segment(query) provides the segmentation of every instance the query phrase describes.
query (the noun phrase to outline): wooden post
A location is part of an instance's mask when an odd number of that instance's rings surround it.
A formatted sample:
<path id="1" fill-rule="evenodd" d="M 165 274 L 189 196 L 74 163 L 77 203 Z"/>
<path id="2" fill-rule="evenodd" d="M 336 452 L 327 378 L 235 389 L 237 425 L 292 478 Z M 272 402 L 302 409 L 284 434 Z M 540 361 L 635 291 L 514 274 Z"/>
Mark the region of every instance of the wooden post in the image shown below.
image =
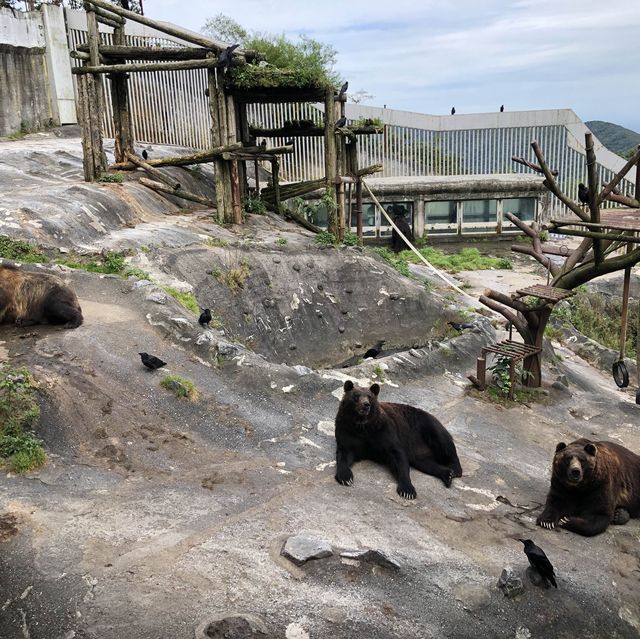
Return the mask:
<path id="1" fill-rule="evenodd" d="M 220 135 L 218 99 L 216 84 L 216 74 L 215 69 L 211 68 L 208 71 L 209 109 L 212 122 L 211 133 L 212 143 L 214 147 L 221 146 L 225 144 Z M 221 157 L 216 157 L 213 161 L 215 186 L 217 209 L 217 217 L 219 222 L 225 222 L 224 177 L 224 162 Z"/>
<path id="2" fill-rule="evenodd" d="M 362 178 L 358 176 L 356 184 L 356 215 L 357 235 L 360 241 L 364 240 L 363 239 L 363 208 L 362 191 Z"/>
<path id="3" fill-rule="evenodd" d="M 241 199 L 239 178 L 238 169 L 238 160 L 233 160 L 229 162 L 230 173 L 230 177 L 232 196 L 233 220 L 234 224 L 242 224 L 242 214 Z"/>
<path id="4" fill-rule="evenodd" d="M 150 175 L 158 179 L 166 184 L 171 188 L 175 190 L 181 188 L 181 184 L 169 176 L 164 174 L 160 171 L 149 164 L 141 158 L 126 150 L 125 154 L 127 159 L 146 171 Z"/>
<path id="5" fill-rule="evenodd" d="M 281 202 L 280 192 L 279 177 L 279 163 L 277 158 L 274 158 L 271 162 L 272 172 L 272 176 L 274 192 L 274 204 L 276 212 L 280 215 L 283 214 Z"/>
<path id="6" fill-rule="evenodd" d="M 257 159 L 255 159 L 254 162 L 255 187 L 256 191 L 256 197 L 260 198 L 260 187 L 259 168 L 259 164 Z"/>
<path id="7" fill-rule="evenodd" d="M 126 161 L 127 153 L 133 153 L 133 138 L 128 91 L 128 75 L 124 73 L 110 74 L 112 107 L 114 124 L 115 142 L 115 154 L 116 162 Z M 114 30 L 113 37 L 115 45 L 124 45 L 125 41 L 125 37 L 124 26 L 120 26 Z"/>
<path id="8" fill-rule="evenodd" d="M 337 205 L 334 180 L 337 174 L 336 155 L 335 116 L 334 97 L 334 93 L 333 89 L 328 89 L 325 93 L 325 124 L 324 129 L 325 151 L 325 177 L 326 191 L 329 196 L 335 205 L 329 212 L 328 227 L 328 231 L 337 237 L 339 232 L 338 227 L 338 222 L 336 214 L 337 209 Z"/>
<path id="9" fill-rule="evenodd" d="M 91 128 L 89 113 L 90 105 L 88 99 L 88 76 L 79 76 L 77 84 L 78 94 L 78 119 L 82 129 L 83 168 L 85 181 L 90 182 L 94 179 L 95 175 L 93 164 L 93 158 Z"/>
<path id="10" fill-rule="evenodd" d="M 239 139 L 244 145 L 251 146 L 251 139 L 249 131 L 247 112 L 247 107 L 245 103 L 235 102 L 236 124 L 236 139 Z M 238 166 L 238 170 L 240 186 L 240 194 L 241 198 L 246 198 L 248 194 L 247 162 L 243 159 Z"/>
<path id="11" fill-rule="evenodd" d="M 587 169 L 588 185 L 590 192 L 590 200 L 589 204 L 590 212 L 590 222 L 595 223 L 600 223 L 600 214 L 598 202 L 598 189 L 596 159 L 593 144 L 593 138 L 591 133 L 585 133 L 585 144 L 587 163 Z M 598 239 L 594 238 L 593 245 L 594 258 L 596 265 L 601 263 L 603 259 L 602 242 Z"/>
<path id="12" fill-rule="evenodd" d="M 350 144 L 347 148 L 347 173 L 356 177 L 356 185 L 355 189 L 356 193 L 356 210 L 358 210 L 361 204 L 361 190 L 360 179 L 358 176 L 358 166 L 357 147 L 355 141 L 352 140 Z M 349 196 L 347 216 L 348 226 L 349 230 L 351 230 L 352 209 L 352 203 L 353 187 L 349 186 Z M 362 214 L 357 212 L 356 213 L 356 223 L 357 231 L 359 228 L 358 238 L 362 241 Z M 358 202 L 358 189 L 360 189 L 360 202 Z M 359 216 L 360 223 L 358 227 L 357 221 Z"/>
<path id="13" fill-rule="evenodd" d="M 336 186 L 337 210 L 338 233 L 337 237 L 339 241 L 343 241 L 345 232 L 347 215 L 346 208 L 345 187 L 341 180 Z M 337 175 L 342 176 L 346 174 L 347 157 L 346 140 L 345 136 L 339 135 L 336 141 L 336 163 Z M 345 116 L 345 101 L 334 101 L 334 109 L 336 112 L 336 118 Z"/>
<path id="14" fill-rule="evenodd" d="M 636 167 L 635 190 L 635 200 L 640 202 L 640 159 L 638 159 Z M 640 344 L 640 339 L 638 341 Z M 640 149 L 640 145 L 638 148 Z M 639 364 L 640 367 L 640 361 Z"/>
<path id="15" fill-rule="evenodd" d="M 483 356 L 477 358 L 477 370 L 476 377 L 478 384 L 479 390 L 485 390 L 486 386 L 486 358 Z"/>

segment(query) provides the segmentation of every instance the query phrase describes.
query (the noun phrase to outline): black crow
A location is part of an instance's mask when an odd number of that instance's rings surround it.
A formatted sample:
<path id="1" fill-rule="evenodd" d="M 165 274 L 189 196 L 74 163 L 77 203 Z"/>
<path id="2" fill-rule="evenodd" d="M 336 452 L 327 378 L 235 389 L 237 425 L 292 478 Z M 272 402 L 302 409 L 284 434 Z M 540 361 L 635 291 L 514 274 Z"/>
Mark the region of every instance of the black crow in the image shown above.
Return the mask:
<path id="1" fill-rule="evenodd" d="M 260 144 L 260 146 L 264 149 L 266 149 L 267 145 L 267 143 L 266 139 L 263 139 Z"/>
<path id="2" fill-rule="evenodd" d="M 456 107 L 452 107 L 451 111 L 451 115 L 454 115 L 456 111 L 455 108 Z"/>
<path id="3" fill-rule="evenodd" d="M 160 368 L 166 365 L 167 363 L 158 358 L 145 352 L 138 353 L 141 357 L 142 362 L 148 369 L 153 370 Z"/>
<path id="4" fill-rule="evenodd" d="M 578 186 L 578 197 L 581 203 L 588 205 L 590 202 L 591 196 L 590 191 L 584 184 L 580 183 Z"/>
<path id="5" fill-rule="evenodd" d="M 201 326 L 207 325 L 211 322 L 212 318 L 211 312 L 210 309 L 203 309 L 198 321 Z"/>
<path id="6" fill-rule="evenodd" d="M 290 146 L 294 144 L 294 139 L 289 139 L 285 141 L 285 145 L 288 146 Z"/>
<path id="7" fill-rule="evenodd" d="M 385 340 L 380 340 L 364 354 L 363 359 L 375 358 L 382 352 L 382 348 L 385 343 Z"/>
<path id="8" fill-rule="evenodd" d="M 343 116 L 337 120 L 335 125 L 337 129 L 338 128 L 346 126 L 347 120 L 346 116 Z"/>
<path id="9" fill-rule="evenodd" d="M 121 7 L 126 10 L 130 10 L 129 0 L 120 0 Z"/>
<path id="10" fill-rule="evenodd" d="M 241 44 L 234 44 L 224 49 L 220 54 L 218 58 L 216 65 L 217 68 L 221 68 L 223 70 L 223 74 L 226 73 L 231 64 L 233 51 L 238 48 Z"/>
<path id="11" fill-rule="evenodd" d="M 549 582 L 556 588 L 558 587 L 555 578 L 554 568 L 542 549 L 537 546 L 532 540 L 519 539 L 524 545 L 524 551 L 532 568 L 538 572 L 543 579 L 545 583 Z"/>
<path id="12" fill-rule="evenodd" d="M 146 150 L 142 150 L 142 154 L 141 152 L 142 158 L 146 161 L 148 158 L 148 154 Z"/>
<path id="13" fill-rule="evenodd" d="M 348 81 L 341 86 L 341 87 L 339 91 L 338 99 L 342 99 L 343 95 L 344 95 L 348 88 Z"/>
<path id="14" fill-rule="evenodd" d="M 210 97 L 210 93 L 209 88 L 206 88 L 204 92 L 204 93 L 207 98 Z"/>
<path id="15" fill-rule="evenodd" d="M 500 110 L 501 113 L 504 112 L 504 105 L 501 105 Z"/>
<path id="16" fill-rule="evenodd" d="M 446 323 L 448 323 L 455 331 L 461 332 L 465 329 L 475 328 L 475 323 L 461 323 L 450 321 Z"/>

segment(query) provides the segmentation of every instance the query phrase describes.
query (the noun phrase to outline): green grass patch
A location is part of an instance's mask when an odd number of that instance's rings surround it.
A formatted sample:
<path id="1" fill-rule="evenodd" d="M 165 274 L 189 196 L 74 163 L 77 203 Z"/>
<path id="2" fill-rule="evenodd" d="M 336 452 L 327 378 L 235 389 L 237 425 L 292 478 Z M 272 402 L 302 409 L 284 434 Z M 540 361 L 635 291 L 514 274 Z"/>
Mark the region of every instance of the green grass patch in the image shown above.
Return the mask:
<path id="1" fill-rule="evenodd" d="M 376 365 L 373 370 L 373 372 L 376 377 L 380 382 L 384 382 L 385 378 L 385 374 L 384 371 L 380 365 Z"/>
<path id="2" fill-rule="evenodd" d="M 287 244 L 288 242 L 287 238 L 279 238 L 275 240 L 275 243 L 283 246 Z"/>
<path id="3" fill-rule="evenodd" d="M 227 269 L 226 271 L 219 268 L 212 269 L 212 274 L 221 282 L 227 285 L 231 291 L 235 291 L 239 288 L 244 288 L 244 285 L 249 276 L 251 271 L 249 261 L 245 258 L 244 258 L 234 266 Z"/>
<path id="4" fill-rule="evenodd" d="M 190 292 L 183 292 L 171 286 L 166 286 L 162 288 L 183 306 L 194 314 L 199 316 L 200 312 L 200 308 L 194 294 Z"/>
<path id="5" fill-rule="evenodd" d="M 375 247 L 373 250 L 402 275 L 409 277 L 411 276 L 408 265 L 408 261 L 405 254 L 413 254 L 409 251 L 404 251 L 398 254 L 394 253 L 385 247 Z"/>
<path id="6" fill-rule="evenodd" d="M 0 462 L 14 472 L 25 472 L 44 464 L 46 456 L 40 441 L 35 436 L 32 431 L 38 423 L 40 418 L 40 411 L 36 396 L 34 380 L 27 370 L 23 368 L 16 369 L 7 364 L 3 364 L 0 368 Z"/>
<path id="7" fill-rule="evenodd" d="M 56 263 L 75 269 L 85 270 L 91 272 L 124 276 L 128 275 L 128 271 L 125 267 L 125 254 L 118 252 L 109 252 L 98 258 L 93 257 L 73 256 L 63 259 L 57 259 Z M 145 272 L 140 270 L 141 274 Z M 132 271 L 136 269 L 128 269 Z"/>
<path id="8" fill-rule="evenodd" d="M 226 247 L 230 244 L 227 240 L 211 237 L 210 237 L 205 242 L 208 246 L 216 248 L 222 248 Z"/>
<path id="9" fill-rule="evenodd" d="M 615 350 L 619 350 L 622 307 L 622 297 L 613 297 L 590 291 L 583 287 L 575 289 L 576 295 L 554 308 L 552 316 L 568 326 L 573 326 L 576 330 L 604 346 Z M 632 310 L 629 316 L 625 346 L 626 352 L 631 354 L 635 353 L 638 336 L 637 323 L 634 319 L 634 314 Z M 549 336 L 553 335 L 554 327 L 546 326 L 545 335 Z"/>
<path id="10" fill-rule="evenodd" d="M 342 243 L 345 246 L 362 246 L 362 241 L 358 237 L 356 233 L 351 232 L 350 230 L 345 230 L 344 237 Z"/>
<path id="11" fill-rule="evenodd" d="M 318 233 L 317 233 L 314 239 L 315 243 L 321 246 L 333 246 L 337 245 L 337 240 L 334 234 L 324 230 Z"/>
<path id="12" fill-rule="evenodd" d="M 512 269 L 512 263 L 509 259 L 484 256 L 475 248 L 464 248 L 460 253 L 446 254 L 439 250 L 432 247 L 422 247 L 419 252 L 434 266 L 452 273 L 456 273 L 462 271 L 467 271 L 487 269 Z M 418 257 L 411 251 L 406 250 L 399 253 L 398 256 L 408 262 L 417 263 L 421 263 Z"/>
<path id="13" fill-rule="evenodd" d="M 15 261 L 32 263 L 41 262 L 47 262 L 48 258 L 43 254 L 38 251 L 36 246 L 22 240 L 16 240 L 4 235 L 0 235 L 0 257 L 6 259 Z"/>
<path id="14" fill-rule="evenodd" d="M 252 197 L 249 195 L 243 199 L 242 204 L 242 208 L 245 214 L 258 214 L 263 215 L 267 213 L 267 208 L 264 202 L 258 198 Z"/>
<path id="15" fill-rule="evenodd" d="M 199 396 L 199 392 L 194 383 L 187 379 L 177 375 L 167 375 L 160 381 L 160 385 L 164 388 L 174 393 L 177 398 L 195 400 Z"/>
<path id="16" fill-rule="evenodd" d="M 122 183 L 125 179 L 125 175 L 120 172 L 116 172 L 112 173 L 103 174 L 97 181 L 99 182 L 106 183 Z"/>

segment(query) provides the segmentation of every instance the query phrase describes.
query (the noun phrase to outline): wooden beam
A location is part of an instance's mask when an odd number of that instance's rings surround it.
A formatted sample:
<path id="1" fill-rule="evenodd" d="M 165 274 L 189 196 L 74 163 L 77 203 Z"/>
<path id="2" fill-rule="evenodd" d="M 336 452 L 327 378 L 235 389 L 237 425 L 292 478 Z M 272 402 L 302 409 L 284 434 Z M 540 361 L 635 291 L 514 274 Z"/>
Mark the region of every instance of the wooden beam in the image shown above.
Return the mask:
<path id="1" fill-rule="evenodd" d="M 174 191 L 181 188 L 181 184 L 177 181 L 169 176 L 166 175 L 146 162 L 146 161 L 131 152 L 127 151 L 125 153 L 126 158 L 133 163 L 144 170 L 152 176 L 165 183 Z"/>
<path id="2" fill-rule="evenodd" d="M 232 206 L 233 210 L 234 224 L 242 224 L 242 211 L 239 179 L 238 166 L 237 160 L 235 160 L 230 162 L 229 169 L 230 167 L 230 174 L 232 198 Z"/>
<path id="3" fill-rule="evenodd" d="M 212 58 L 200 60 L 190 60 L 171 62 L 160 62 L 144 64 L 127 63 L 125 64 L 102 64 L 93 65 L 93 60 L 91 66 L 78 67 L 72 68 L 72 73 L 78 75 L 89 73 L 94 74 L 119 73 L 166 71 L 197 69 L 207 69 L 216 67 L 218 59 Z"/>
<path id="4" fill-rule="evenodd" d="M 563 228 L 558 230 L 558 234 L 564 235 L 568 235 L 587 238 L 594 240 L 605 240 L 609 242 L 619 242 L 640 243 L 640 237 L 634 236 L 634 237 L 627 235 L 614 235 L 610 233 L 601 233 L 593 231 Z"/>
<path id="5" fill-rule="evenodd" d="M 155 181 L 142 177 L 140 179 L 140 183 L 154 190 L 184 199 L 197 202 L 211 208 L 215 208 L 216 205 L 207 198 L 184 190 L 185 189 L 173 189 L 163 183 Z"/>
<path id="6" fill-rule="evenodd" d="M 596 205 L 600 205 L 614 190 L 620 182 L 637 162 L 640 167 L 640 145 L 637 150 L 624 166 L 604 188 L 597 197 Z M 636 181 L 636 189 L 638 189 L 638 185 Z"/>
<path id="7" fill-rule="evenodd" d="M 208 89 L 208 103 L 211 120 L 211 137 L 213 145 L 221 145 L 226 146 L 226 140 L 222 140 L 220 133 L 217 87 L 217 76 L 215 68 L 210 68 L 207 73 Z M 221 157 L 211 157 L 213 161 L 217 216 L 218 221 L 222 223 L 225 219 L 224 173 L 224 163 Z M 235 148 L 241 148 L 240 144 Z"/>
<path id="8" fill-rule="evenodd" d="M 335 207 L 332 211 L 328 211 L 329 215 L 328 231 L 338 237 L 337 205 L 337 199 L 333 182 L 337 172 L 336 138 L 335 133 L 335 113 L 333 95 L 333 90 L 326 89 L 324 97 L 325 115 L 324 137 L 325 145 L 325 179 L 327 191 Z"/>
<path id="9" fill-rule="evenodd" d="M 281 215 L 283 214 L 280 195 L 279 172 L 279 163 L 277 158 L 275 158 L 271 161 L 272 171 L 272 177 L 274 197 L 274 204 L 276 212 Z"/>
<path id="10" fill-rule="evenodd" d="M 98 18 L 104 18 L 116 23 L 120 26 L 124 26 L 126 22 L 125 18 L 122 17 L 112 12 L 103 10 L 103 9 L 97 6 L 93 6 L 90 10 L 93 10 Z"/>
<path id="11" fill-rule="evenodd" d="M 241 143 L 235 143 L 233 144 L 216 147 L 190 155 L 180 156 L 172 156 L 161 158 L 147 160 L 148 165 L 156 167 L 161 166 L 185 166 L 209 162 L 215 158 L 230 150 L 235 150 L 241 148 Z M 138 166 L 130 162 L 123 162 L 110 165 L 110 170 L 135 170 Z"/>
<path id="12" fill-rule="evenodd" d="M 221 51 L 229 45 L 218 40 L 207 38 L 191 31 L 180 28 L 170 23 L 154 20 L 140 14 L 124 9 L 117 5 L 112 4 L 104 0 L 87 0 L 88 3 L 96 7 L 103 9 L 108 12 L 153 28 L 157 30 L 185 41 L 194 44 L 216 51 Z M 238 55 L 246 54 L 247 52 L 238 49 L 234 52 Z"/>
<path id="13" fill-rule="evenodd" d="M 116 29 L 120 27 L 120 23 L 119 23 L 108 18 L 104 17 L 100 15 L 97 15 L 96 18 L 98 22 L 102 24 L 111 28 Z"/>
<path id="14" fill-rule="evenodd" d="M 114 59 L 139 60 L 187 60 L 206 59 L 211 57 L 211 51 L 208 49 L 197 47 L 134 46 L 122 45 L 110 45 L 100 44 L 100 52 L 103 56 Z M 84 52 L 88 51 L 88 44 L 81 43 L 75 48 L 80 52 Z"/>
<path id="15" fill-rule="evenodd" d="M 636 232 L 640 232 L 640 217 L 638 220 L 638 228 L 631 228 L 628 226 L 604 223 L 594 223 L 575 220 L 577 221 L 565 220 L 557 220 L 551 219 L 549 222 L 549 228 L 569 226 L 583 226 L 589 229 L 594 229 L 598 230 L 601 229 L 605 230 L 607 229 Z"/>

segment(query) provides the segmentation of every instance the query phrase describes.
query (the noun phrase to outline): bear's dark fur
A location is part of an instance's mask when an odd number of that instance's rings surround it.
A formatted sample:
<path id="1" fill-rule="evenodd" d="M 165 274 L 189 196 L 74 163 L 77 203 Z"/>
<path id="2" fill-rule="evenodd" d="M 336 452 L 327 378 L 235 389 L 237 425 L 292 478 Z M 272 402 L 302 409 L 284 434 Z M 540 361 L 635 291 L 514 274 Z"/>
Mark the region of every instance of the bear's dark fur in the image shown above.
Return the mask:
<path id="1" fill-rule="evenodd" d="M 622 446 L 611 442 L 600 441 L 594 442 L 583 438 L 568 444 L 562 442 L 557 445 L 553 461 L 551 485 L 544 510 L 537 520 L 537 524 L 546 528 L 554 528 L 558 525 L 584 536 L 594 536 L 606 530 L 610 523 L 623 524 L 631 517 L 640 517 L 640 457 Z"/>
<path id="2" fill-rule="evenodd" d="M 27 326 L 46 323 L 53 324 L 64 324 L 65 328 L 76 328 L 82 323 L 83 318 L 79 302 L 73 290 L 57 277 L 47 274 L 23 271 L 13 266 L 0 264 L 0 323 L 12 322 L 17 326 Z"/>
<path id="3" fill-rule="evenodd" d="M 396 214 L 394 218 L 394 223 L 404 235 L 409 240 L 413 242 L 414 240 L 413 232 L 410 226 L 406 220 L 403 214 Z M 393 252 L 399 252 L 402 250 L 409 248 L 394 227 L 392 230 L 392 241 L 391 243 Z"/>
<path id="4" fill-rule="evenodd" d="M 368 459 L 387 465 L 398 482 L 397 493 L 407 499 L 414 499 L 417 494 L 410 478 L 410 466 L 430 475 L 440 478 L 448 488 L 453 478 L 463 475 L 453 439 L 447 430 L 435 417 L 420 409 L 408 405 L 377 401 L 381 386 L 374 384 L 368 389 L 354 386 L 353 382 L 349 380 L 344 383 L 344 394 L 335 419 L 335 434 L 337 445 L 337 468 L 335 478 L 338 483 L 350 486 L 354 478 L 350 467 L 356 461 Z"/>

